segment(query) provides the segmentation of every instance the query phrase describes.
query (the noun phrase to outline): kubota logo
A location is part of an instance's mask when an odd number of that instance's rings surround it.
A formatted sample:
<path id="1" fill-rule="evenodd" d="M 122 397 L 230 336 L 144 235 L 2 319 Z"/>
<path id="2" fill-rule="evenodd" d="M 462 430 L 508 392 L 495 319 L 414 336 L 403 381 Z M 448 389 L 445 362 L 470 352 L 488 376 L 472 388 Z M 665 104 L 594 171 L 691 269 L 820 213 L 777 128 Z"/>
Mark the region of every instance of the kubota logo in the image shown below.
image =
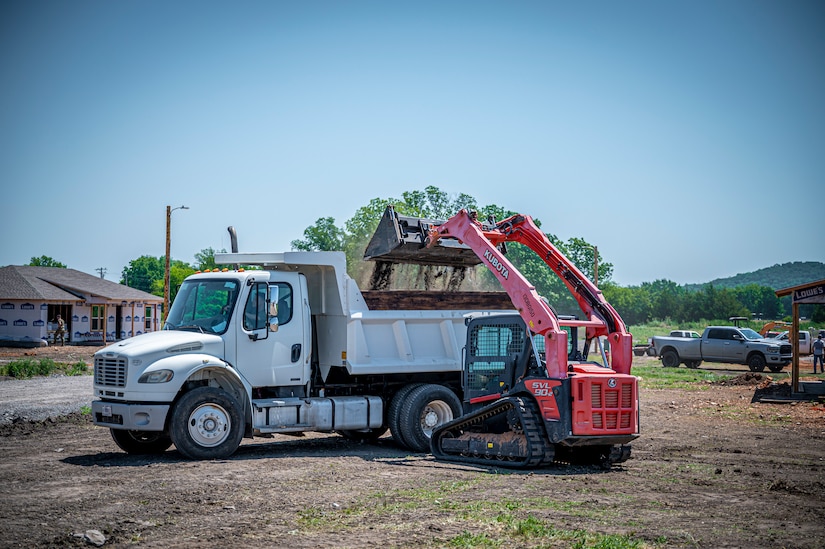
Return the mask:
<path id="1" fill-rule="evenodd" d="M 485 250 L 483 255 L 489 262 L 494 269 L 499 272 L 504 279 L 509 279 L 509 271 L 489 250 Z"/>

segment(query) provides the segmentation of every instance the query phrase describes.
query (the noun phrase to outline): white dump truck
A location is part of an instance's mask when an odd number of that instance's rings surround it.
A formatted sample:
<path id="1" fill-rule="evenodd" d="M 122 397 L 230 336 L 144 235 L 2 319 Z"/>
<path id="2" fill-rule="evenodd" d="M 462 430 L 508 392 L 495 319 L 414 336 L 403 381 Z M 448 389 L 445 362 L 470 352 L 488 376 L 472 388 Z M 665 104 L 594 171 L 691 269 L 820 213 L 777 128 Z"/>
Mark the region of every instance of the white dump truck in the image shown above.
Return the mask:
<path id="1" fill-rule="evenodd" d="M 174 444 L 183 455 L 195 459 L 223 458 L 235 452 L 243 437 L 309 431 L 336 432 L 352 438 L 377 438 L 390 429 L 396 441 L 414 451 L 429 451 L 431 430 L 462 415 L 461 392 L 462 351 L 467 333 L 465 319 L 470 311 L 440 310 L 414 311 L 370 311 L 356 283 L 346 273 L 345 255 L 340 252 L 218 253 L 218 264 L 257 266 L 260 270 L 238 268 L 194 274 L 183 281 L 162 330 L 117 342 L 95 353 L 93 423 L 109 428 L 116 443 L 129 454 L 161 453 Z"/>
<path id="2" fill-rule="evenodd" d="M 162 330 L 116 343 L 95 353 L 93 417 L 96 424 L 110 428 L 115 442 L 128 453 L 164 452 L 173 443 L 182 454 L 196 460 L 231 456 L 244 437 L 310 431 L 337 432 L 349 438 L 376 439 L 389 429 L 396 443 L 417 452 L 431 451 L 437 459 L 521 468 L 541 467 L 554 462 L 620 463 L 630 458 L 630 442 L 639 436 L 638 381 L 631 374 L 632 338 L 620 317 L 597 288 L 549 240 L 528 216 L 517 214 L 499 222 L 481 222 L 475 213 L 462 210 L 445 222 L 400 216 L 389 205 L 364 256 L 377 262 L 375 273 L 386 273 L 393 263 L 448 266 L 458 270 L 484 263 L 509 296 L 501 309 L 484 305 L 478 310 L 455 310 L 454 303 L 470 304 L 459 291 L 426 297 L 431 310 L 405 310 L 400 299 L 390 304 L 390 310 L 371 310 L 358 286 L 346 274 L 345 256 L 339 252 L 238 253 L 233 234 L 232 254 L 216 254 L 216 262 L 236 268 L 195 274 L 183 281 Z M 572 294 L 585 317 L 560 317 L 505 255 L 506 242 L 519 242 L 536 253 Z M 579 348 L 578 331 L 584 334 L 584 346 Z M 594 347 L 600 355 L 587 356 Z"/>

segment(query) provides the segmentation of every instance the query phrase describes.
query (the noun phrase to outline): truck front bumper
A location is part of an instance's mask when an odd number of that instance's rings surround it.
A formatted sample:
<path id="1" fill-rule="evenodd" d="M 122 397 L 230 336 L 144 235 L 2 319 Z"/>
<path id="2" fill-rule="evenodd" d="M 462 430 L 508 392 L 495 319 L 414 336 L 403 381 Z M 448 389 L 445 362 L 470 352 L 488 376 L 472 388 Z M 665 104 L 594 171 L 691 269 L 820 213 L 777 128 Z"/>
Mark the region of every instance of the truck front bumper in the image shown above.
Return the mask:
<path id="1" fill-rule="evenodd" d="M 170 406 L 161 404 L 131 404 L 103 401 L 92 401 L 92 413 L 94 424 L 111 428 L 138 431 L 165 431 L 165 422 Z"/>

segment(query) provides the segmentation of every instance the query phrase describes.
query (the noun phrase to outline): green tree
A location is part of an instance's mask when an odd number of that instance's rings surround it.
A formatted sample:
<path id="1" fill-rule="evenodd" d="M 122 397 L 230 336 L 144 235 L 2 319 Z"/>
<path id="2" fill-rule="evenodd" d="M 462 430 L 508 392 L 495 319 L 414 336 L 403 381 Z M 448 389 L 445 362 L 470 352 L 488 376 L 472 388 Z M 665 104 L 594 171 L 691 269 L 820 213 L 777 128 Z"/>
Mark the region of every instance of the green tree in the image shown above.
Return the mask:
<path id="1" fill-rule="evenodd" d="M 123 269 L 120 283 L 146 292 L 161 296 L 163 295 L 163 283 L 165 268 L 165 261 L 164 257 L 154 257 L 145 255 L 129 262 L 129 265 Z M 156 293 L 154 288 L 157 281 L 160 281 L 160 293 Z"/>
<path id="2" fill-rule="evenodd" d="M 574 237 L 569 239 L 565 246 L 566 251 L 565 255 L 578 267 L 580 271 L 592 281 L 596 281 L 596 267 L 598 267 L 598 281 L 599 285 L 605 284 L 610 282 L 612 278 L 613 268 L 613 264 L 603 260 L 602 254 L 597 253 L 596 247 L 583 239 Z M 598 255 L 598 264 L 596 264 L 596 255 Z"/>
<path id="3" fill-rule="evenodd" d="M 301 240 L 293 240 L 290 246 L 294 249 L 302 251 L 340 251 L 344 249 L 344 245 L 345 231 L 335 225 L 335 219 L 331 217 L 324 217 L 316 220 L 315 224 L 305 229 L 303 233 L 305 239 Z"/>
<path id="4" fill-rule="evenodd" d="M 640 288 L 649 293 L 651 302 L 651 314 L 652 318 L 664 320 L 668 319 L 679 320 L 683 320 L 684 298 L 686 294 L 686 290 L 674 282 L 666 279 L 661 279 L 653 282 L 646 282 L 642 284 Z"/>
<path id="5" fill-rule="evenodd" d="M 48 256 L 43 255 L 39 257 L 32 257 L 27 266 L 39 266 L 46 267 L 63 268 L 67 268 L 67 265 L 60 262 Z"/>
<path id="6" fill-rule="evenodd" d="M 652 307 L 651 295 L 646 291 L 638 286 L 623 287 L 610 283 L 599 286 L 608 302 L 614 307 L 626 324 L 642 324 L 648 322 L 650 319 Z"/>
<path id="7" fill-rule="evenodd" d="M 180 260 L 170 260 L 170 303 L 172 303 L 184 279 L 194 273 L 196 269 L 189 264 Z M 163 296 L 164 290 L 164 275 L 162 270 L 160 278 L 153 281 L 151 291 L 153 295 Z M 160 258 L 163 262 L 165 269 L 165 258 Z"/>
<path id="8" fill-rule="evenodd" d="M 762 318 L 769 319 L 774 319 L 784 317 L 784 311 L 781 300 L 777 296 L 772 288 L 753 283 L 734 288 L 733 290 L 737 298 L 750 312 L 758 315 Z"/>
<path id="9" fill-rule="evenodd" d="M 819 305 L 814 305 L 810 317 L 813 322 L 820 323 L 825 323 L 825 305 L 817 304 Z"/>
<path id="10" fill-rule="evenodd" d="M 218 267 L 215 261 L 215 253 L 226 253 L 225 249 L 220 250 L 219 252 L 211 247 L 202 250 L 194 255 L 195 260 L 196 262 L 197 270 L 204 271 L 214 269 Z"/>

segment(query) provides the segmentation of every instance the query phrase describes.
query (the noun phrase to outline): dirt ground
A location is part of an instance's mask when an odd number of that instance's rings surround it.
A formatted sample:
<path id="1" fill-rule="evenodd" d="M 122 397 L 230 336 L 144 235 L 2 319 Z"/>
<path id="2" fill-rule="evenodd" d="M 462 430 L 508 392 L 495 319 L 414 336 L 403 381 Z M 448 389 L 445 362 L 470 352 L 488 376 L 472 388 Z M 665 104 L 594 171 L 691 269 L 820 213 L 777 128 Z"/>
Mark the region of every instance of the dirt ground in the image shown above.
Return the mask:
<path id="1" fill-rule="evenodd" d="M 634 442 L 632 459 L 606 472 L 596 467 L 560 466 L 529 472 L 437 462 L 430 456 L 399 451 L 388 434 L 375 444 L 354 443 L 331 433 L 246 441 L 231 459 L 208 462 L 187 461 L 173 449 L 158 457 L 132 457 L 118 450 L 106 429 L 94 427 L 86 415 L 39 422 L 17 422 L 0 430 L 0 547 L 79 547 L 104 542 L 105 546 L 192 547 L 239 545 L 261 547 L 572 547 L 583 533 L 626 536 L 641 547 L 774 547 L 819 548 L 825 546 L 825 407 L 816 401 L 787 404 L 752 403 L 758 381 L 741 377 L 738 384 L 700 384 L 693 390 L 642 390 L 641 397 L 642 436 Z M 90 363 L 94 348 L 75 347 L 62 351 Z M 49 348 L 36 354 L 60 359 L 60 349 Z M 591 547 L 599 538 L 585 538 L 582 547 Z"/>

